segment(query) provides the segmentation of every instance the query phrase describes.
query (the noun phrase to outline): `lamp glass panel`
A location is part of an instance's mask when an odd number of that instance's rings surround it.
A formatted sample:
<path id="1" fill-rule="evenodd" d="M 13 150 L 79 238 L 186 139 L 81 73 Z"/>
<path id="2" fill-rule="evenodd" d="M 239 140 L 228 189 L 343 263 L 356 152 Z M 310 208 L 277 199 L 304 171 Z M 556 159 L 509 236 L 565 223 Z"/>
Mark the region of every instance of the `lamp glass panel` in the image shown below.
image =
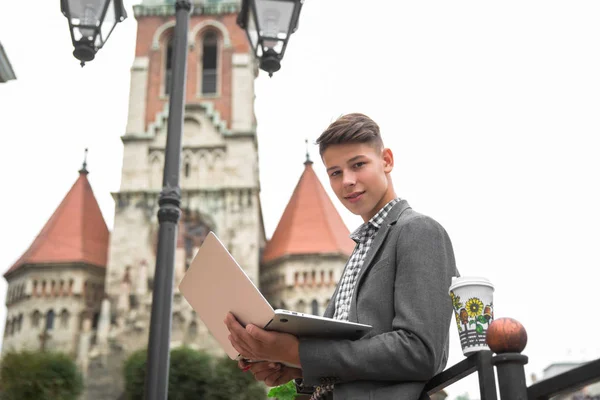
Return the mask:
<path id="1" fill-rule="evenodd" d="M 77 27 L 73 27 L 73 37 L 76 42 L 80 41 L 82 39 L 83 35 L 81 32 L 80 28 Z"/>
<path id="2" fill-rule="evenodd" d="M 247 29 L 247 32 L 251 43 L 252 49 L 256 49 L 258 41 L 258 31 L 256 25 L 255 15 L 251 6 L 248 13 Z"/>
<path id="3" fill-rule="evenodd" d="M 272 50 L 276 52 L 277 54 L 281 54 L 283 47 L 284 41 L 280 40 L 264 40 L 263 43 L 264 51 L 267 52 L 268 50 Z"/>
<path id="4" fill-rule="evenodd" d="M 93 25 L 98 26 L 106 0 L 68 0 L 70 17 L 74 24 L 83 25 Z"/>
<path id="5" fill-rule="evenodd" d="M 93 27 L 98 27 L 100 24 L 100 19 L 102 15 L 103 8 L 106 0 L 69 0 L 69 10 L 72 23 L 75 26 L 79 26 L 79 33 L 81 37 L 90 40 L 94 40 L 95 30 Z M 74 33 L 74 37 L 79 35 Z M 87 28 L 83 26 L 88 26 Z"/>
<path id="6" fill-rule="evenodd" d="M 260 36 L 263 38 L 269 37 L 286 40 L 294 9 L 294 2 L 290 1 L 272 0 L 256 0 L 256 6 L 258 17 L 258 23 Z"/>
<path id="7" fill-rule="evenodd" d="M 100 30 L 101 35 L 101 42 L 100 46 L 106 41 L 112 30 L 117 23 L 116 14 L 114 3 L 114 0 L 109 0 L 108 8 L 107 9 L 104 20 L 102 23 Z"/>

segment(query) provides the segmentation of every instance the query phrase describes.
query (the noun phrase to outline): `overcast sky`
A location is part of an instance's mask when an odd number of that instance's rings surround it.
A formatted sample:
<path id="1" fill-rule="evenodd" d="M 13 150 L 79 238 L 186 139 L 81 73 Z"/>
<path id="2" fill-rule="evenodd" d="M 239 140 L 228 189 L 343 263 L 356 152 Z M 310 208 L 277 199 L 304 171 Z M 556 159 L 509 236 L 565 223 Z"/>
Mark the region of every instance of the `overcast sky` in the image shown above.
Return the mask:
<path id="1" fill-rule="evenodd" d="M 379 122 L 385 142 L 395 153 L 394 183 L 398 194 L 409 201 L 413 208 L 438 220 L 450 234 L 461 274 L 486 276 L 495 284 L 495 317 L 514 317 L 523 323 L 529 334 L 526 373 L 539 375 L 552 362 L 586 360 L 600 357 L 598 305 L 600 255 L 599 249 L 600 205 L 598 141 L 600 122 L 600 3 L 596 1 L 511 1 L 496 2 L 305 0 L 298 31 L 292 36 L 280 71 L 270 78 L 262 71 L 255 84 L 263 210 L 267 236 L 271 236 L 303 169 L 306 137 L 313 142 L 329 123 L 345 112 L 364 112 Z M 136 27 L 130 0 L 125 2 L 130 17 L 116 28 L 105 47 L 83 70 L 73 57 L 68 28 L 57 1 L 37 1 L 28 13 L 20 2 L 3 2 L 0 6 L 0 39 L 19 79 L 0 86 L 0 130 L 4 144 L 0 165 L 3 188 L 0 200 L 2 215 L 0 267 L 4 272 L 24 252 L 76 179 L 87 146 L 89 178 L 108 224 L 112 229 L 114 206 L 110 193 L 119 190 L 122 149 L 120 136 L 124 133 L 128 108 L 129 70 L 133 61 Z M 477 383 L 474 377 L 447 390 L 452 398 L 466 391 L 478 398 Z M 452 324 L 450 364 L 462 359 L 458 336 Z M 315 146 L 311 146 L 315 170 L 331 195 Z M 361 221 L 338 207 L 349 229 L 353 230 Z M 1 280 L 0 297 L 5 297 L 6 281 Z M 5 308 L 1 307 L 0 327 L 4 326 Z"/>

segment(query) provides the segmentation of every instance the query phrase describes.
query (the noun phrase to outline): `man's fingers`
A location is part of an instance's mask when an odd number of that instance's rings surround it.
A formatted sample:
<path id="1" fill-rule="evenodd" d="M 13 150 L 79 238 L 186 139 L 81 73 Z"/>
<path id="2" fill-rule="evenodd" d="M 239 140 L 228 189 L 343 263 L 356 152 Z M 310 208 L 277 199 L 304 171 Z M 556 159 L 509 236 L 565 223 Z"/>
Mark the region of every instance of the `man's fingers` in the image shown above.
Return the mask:
<path id="1" fill-rule="evenodd" d="M 250 347 L 248 341 L 252 339 L 245 329 L 244 329 L 230 312 L 226 317 L 224 321 L 227 327 L 230 332 L 230 341 L 236 350 L 241 354 L 246 357 L 252 356 L 247 351 Z M 244 349 L 244 352 L 240 352 L 240 348 Z"/>
<path id="2" fill-rule="evenodd" d="M 266 385 L 271 386 L 278 386 L 277 382 L 280 380 L 283 374 L 281 370 L 277 370 L 268 375 L 263 379 Z"/>
<path id="3" fill-rule="evenodd" d="M 276 380 L 272 382 L 272 386 L 279 386 L 284 384 L 290 381 L 286 375 L 282 374 Z"/>
<path id="4" fill-rule="evenodd" d="M 230 333 L 235 334 L 239 336 L 247 335 L 246 329 L 239 323 L 231 313 L 229 313 L 226 317 L 224 321 L 225 324 L 230 332 Z"/>
<path id="5" fill-rule="evenodd" d="M 277 366 L 273 368 L 268 365 L 268 363 L 264 363 L 265 365 L 258 366 L 256 367 L 252 367 L 251 370 L 257 380 L 263 381 L 268 377 L 275 373 L 280 373 L 278 372 L 282 369 L 281 368 Z"/>
<path id="6" fill-rule="evenodd" d="M 249 353 L 251 352 L 249 350 L 243 343 L 236 341 L 230 334 L 229 338 L 230 342 L 236 351 L 241 355 L 246 358 L 250 358 L 251 359 L 253 355 Z M 247 368 L 242 368 L 245 369 Z"/>
<path id="7" fill-rule="evenodd" d="M 269 332 L 266 331 L 254 325 L 250 324 L 245 329 L 248 334 L 254 339 L 261 342 L 266 343 L 270 343 L 274 341 L 273 333 Z"/>
<path id="8" fill-rule="evenodd" d="M 264 371 L 272 371 L 280 369 L 277 363 L 263 362 L 257 362 L 252 364 L 250 368 L 253 374 L 255 374 Z"/>

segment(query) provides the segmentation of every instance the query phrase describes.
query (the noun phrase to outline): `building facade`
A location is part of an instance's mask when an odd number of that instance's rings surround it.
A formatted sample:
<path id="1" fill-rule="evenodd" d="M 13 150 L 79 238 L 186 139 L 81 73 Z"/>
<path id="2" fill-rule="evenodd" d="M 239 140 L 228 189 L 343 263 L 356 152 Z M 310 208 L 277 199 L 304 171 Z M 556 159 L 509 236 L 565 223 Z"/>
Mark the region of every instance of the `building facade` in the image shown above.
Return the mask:
<path id="1" fill-rule="evenodd" d="M 75 183 L 26 252 L 3 274 L 8 284 L 6 303 L 7 315 L 2 351 L 48 348 L 79 356 L 78 348 L 83 333 L 97 329 L 104 291 L 109 232 L 87 178 L 88 172 L 84 164 Z"/>
<path id="2" fill-rule="evenodd" d="M 7 300 L 8 318 L 2 351 L 47 348 L 64 351 L 75 356 L 86 378 L 86 399 L 119 398 L 123 390 L 122 364 L 128 355 L 147 346 L 158 233 L 157 199 L 161 189 L 166 140 L 174 22 L 173 1 L 144 0 L 133 8 L 137 23 L 136 51 L 131 74 L 128 122 L 122 140 L 124 148 L 120 189 L 112 195 L 115 202 L 114 227 L 109 234 L 88 182 L 85 164 L 78 179 L 44 229 L 21 258 L 5 275 L 9 285 Z M 353 246 L 349 233 L 324 190 L 307 158 L 304 171 L 277 228 L 270 241 L 266 241 L 261 210 L 257 136 L 254 112 L 254 83 L 258 70 L 244 32 L 235 24 L 241 2 L 208 0 L 194 5 L 189 26 L 188 67 L 180 175 L 182 206 L 176 253 L 171 347 L 184 345 L 218 355 L 223 353 L 176 287 L 208 231 L 214 231 L 274 307 L 322 314 Z M 80 228 L 70 226 L 73 210 L 79 210 Z M 82 247 L 74 255 L 71 248 Z M 69 243 L 62 248 L 56 243 Z"/>

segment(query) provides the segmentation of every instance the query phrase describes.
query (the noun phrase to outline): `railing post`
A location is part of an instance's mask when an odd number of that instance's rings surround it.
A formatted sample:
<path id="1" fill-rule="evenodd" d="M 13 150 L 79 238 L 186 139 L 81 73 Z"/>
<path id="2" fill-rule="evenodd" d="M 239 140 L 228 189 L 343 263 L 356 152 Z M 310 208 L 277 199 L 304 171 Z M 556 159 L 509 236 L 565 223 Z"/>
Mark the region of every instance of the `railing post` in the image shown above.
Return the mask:
<path id="1" fill-rule="evenodd" d="M 494 370 L 494 367 L 491 362 L 492 358 L 492 351 L 482 350 L 484 351 L 478 351 L 477 363 L 477 367 L 481 400 L 497 400 L 496 385 Z"/>
<path id="2" fill-rule="evenodd" d="M 528 357 L 520 354 L 525 348 L 527 341 L 527 334 L 525 328 L 516 320 L 509 318 L 501 318 L 491 323 L 486 334 L 486 341 L 491 350 L 497 354 L 491 361 L 497 370 L 498 381 L 501 400 L 527 400 L 527 388 L 524 369 L 524 365 L 528 362 Z"/>

